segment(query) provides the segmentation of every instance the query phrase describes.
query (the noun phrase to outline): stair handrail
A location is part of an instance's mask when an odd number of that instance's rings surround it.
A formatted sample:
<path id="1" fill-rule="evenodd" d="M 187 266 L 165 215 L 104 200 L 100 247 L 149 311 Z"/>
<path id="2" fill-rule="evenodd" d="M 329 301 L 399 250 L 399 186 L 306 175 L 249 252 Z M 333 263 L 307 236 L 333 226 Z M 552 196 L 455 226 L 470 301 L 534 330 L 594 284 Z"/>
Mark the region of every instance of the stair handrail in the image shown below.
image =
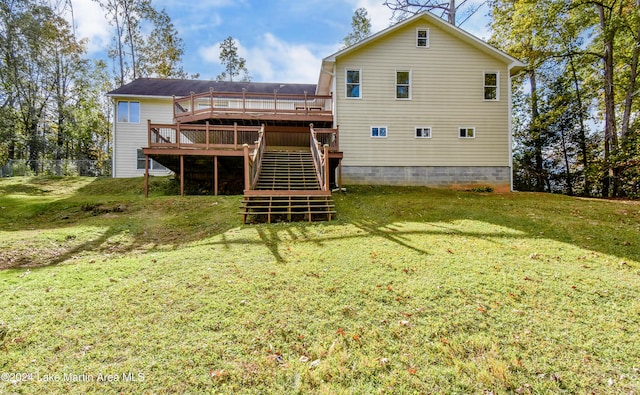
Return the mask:
<path id="1" fill-rule="evenodd" d="M 317 139 L 316 133 L 313 127 L 313 124 L 310 124 L 310 146 L 317 178 L 322 191 L 328 191 L 329 184 L 328 157 L 329 146 L 326 143 L 321 151 L 322 144 Z"/>
<path id="2" fill-rule="evenodd" d="M 258 133 L 258 139 L 255 143 L 256 145 L 254 151 L 249 155 L 248 145 L 244 143 L 245 167 L 245 190 L 254 190 L 258 182 L 260 172 L 265 149 L 266 146 L 264 136 L 264 123 Z"/>

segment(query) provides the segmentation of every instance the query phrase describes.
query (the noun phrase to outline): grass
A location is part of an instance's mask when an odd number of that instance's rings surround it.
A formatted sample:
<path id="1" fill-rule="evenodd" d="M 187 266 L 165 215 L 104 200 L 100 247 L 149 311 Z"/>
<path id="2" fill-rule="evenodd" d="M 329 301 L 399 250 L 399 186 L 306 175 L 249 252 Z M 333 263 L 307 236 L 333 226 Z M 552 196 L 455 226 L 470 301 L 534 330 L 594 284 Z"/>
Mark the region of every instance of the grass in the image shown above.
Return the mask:
<path id="1" fill-rule="evenodd" d="M 598 200 L 529 193 L 500 194 L 392 187 L 350 187 L 348 193 L 335 195 L 338 217 L 330 223 L 293 223 L 241 225 L 238 196 L 171 196 L 172 184 L 165 178 L 153 178 L 152 197 L 142 198 L 142 179 L 16 178 L 0 180 L 0 373 L 12 374 L 0 384 L 0 393 L 521 393 L 634 393 L 640 385 L 640 203 Z M 18 381 L 13 373 L 33 374 Z"/>

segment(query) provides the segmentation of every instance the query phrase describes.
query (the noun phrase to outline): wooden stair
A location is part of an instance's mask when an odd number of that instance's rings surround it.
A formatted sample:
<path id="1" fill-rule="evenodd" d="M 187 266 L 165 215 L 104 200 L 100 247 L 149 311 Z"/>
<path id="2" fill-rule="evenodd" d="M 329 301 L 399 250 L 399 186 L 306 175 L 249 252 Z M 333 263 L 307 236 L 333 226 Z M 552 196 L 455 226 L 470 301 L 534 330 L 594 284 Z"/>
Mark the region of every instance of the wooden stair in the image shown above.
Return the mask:
<path id="1" fill-rule="evenodd" d="M 266 151 L 262 159 L 262 165 L 255 190 L 245 194 L 241 207 L 240 213 L 243 217 L 243 223 L 252 222 L 293 221 L 308 220 L 309 222 L 321 220 L 331 220 L 336 211 L 330 192 L 321 191 L 311 153 L 307 151 Z"/>

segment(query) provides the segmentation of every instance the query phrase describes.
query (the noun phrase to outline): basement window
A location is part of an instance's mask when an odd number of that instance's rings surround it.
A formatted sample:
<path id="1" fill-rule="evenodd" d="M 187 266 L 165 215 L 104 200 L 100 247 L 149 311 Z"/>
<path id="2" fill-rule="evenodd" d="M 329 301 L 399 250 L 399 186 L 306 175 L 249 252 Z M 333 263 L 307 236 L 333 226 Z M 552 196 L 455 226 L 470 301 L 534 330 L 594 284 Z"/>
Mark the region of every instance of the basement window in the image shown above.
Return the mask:
<path id="1" fill-rule="evenodd" d="M 473 127 L 463 127 L 459 128 L 459 138 L 475 138 L 475 128 Z"/>
<path id="2" fill-rule="evenodd" d="M 387 127 L 385 126 L 372 126 L 371 129 L 371 137 L 374 138 L 386 138 L 387 136 Z"/>
<path id="3" fill-rule="evenodd" d="M 431 138 L 431 127 L 416 127 L 415 130 L 415 137 L 418 138 Z"/>
<path id="4" fill-rule="evenodd" d="M 137 169 L 141 169 L 144 170 L 145 168 L 145 156 L 142 149 L 137 149 Z M 166 167 L 160 164 L 152 159 L 149 159 L 149 170 L 166 170 Z"/>

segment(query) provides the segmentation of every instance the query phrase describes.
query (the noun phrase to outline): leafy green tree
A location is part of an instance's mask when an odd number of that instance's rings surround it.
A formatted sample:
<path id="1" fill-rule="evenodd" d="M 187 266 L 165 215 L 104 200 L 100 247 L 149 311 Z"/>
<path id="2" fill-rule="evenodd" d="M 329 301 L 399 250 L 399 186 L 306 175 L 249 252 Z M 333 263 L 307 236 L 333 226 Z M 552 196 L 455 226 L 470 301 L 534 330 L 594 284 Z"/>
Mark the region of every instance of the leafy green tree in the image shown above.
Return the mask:
<path id="1" fill-rule="evenodd" d="M 354 13 L 351 24 L 352 30 L 343 40 L 343 48 L 348 47 L 366 38 L 371 35 L 372 24 L 367 12 L 366 8 L 358 8 Z"/>
<path id="2" fill-rule="evenodd" d="M 219 81 L 234 81 L 234 78 L 242 75 L 241 81 L 247 82 L 251 80 L 246 67 L 246 60 L 238 55 L 238 49 L 235 40 L 230 36 L 220 43 L 220 53 L 219 58 L 225 70 L 215 78 Z"/>
<path id="3" fill-rule="evenodd" d="M 188 76 L 182 67 L 182 57 L 184 53 L 184 42 L 179 36 L 169 16 L 164 9 L 159 12 L 151 8 L 147 11 L 147 16 L 154 28 L 149 35 L 146 43 L 140 50 L 141 56 L 144 60 L 139 73 L 143 76 L 152 76 L 162 78 L 187 78 Z"/>

